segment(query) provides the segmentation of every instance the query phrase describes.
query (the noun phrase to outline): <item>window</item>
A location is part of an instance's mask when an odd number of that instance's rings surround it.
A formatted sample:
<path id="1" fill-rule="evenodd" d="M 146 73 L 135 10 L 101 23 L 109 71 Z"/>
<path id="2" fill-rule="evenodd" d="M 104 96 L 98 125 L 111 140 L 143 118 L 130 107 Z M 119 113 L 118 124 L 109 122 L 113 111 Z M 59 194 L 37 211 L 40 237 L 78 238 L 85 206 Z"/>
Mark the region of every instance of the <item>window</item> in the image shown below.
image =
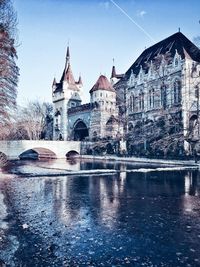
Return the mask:
<path id="1" fill-rule="evenodd" d="M 132 96 L 132 111 L 136 110 L 135 109 L 135 98 L 133 94 Z"/>
<path id="2" fill-rule="evenodd" d="M 132 109 L 132 96 L 130 96 L 129 101 L 129 107 L 130 111 L 134 111 Z"/>
<path id="3" fill-rule="evenodd" d="M 140 110 L 143 110 L 144 108 L 144 94 L 142 91 L 139 95 L 139 106 Z"/>
<path id="4" fill-rule="evenodd" d="M 144 109 L 144 93 L 142 93 L 141 96 L 141 105 L 143 111 Z"/>
<path id="5" fill-rule="evenodd" d="M 174 83 L 173 90 L 174 101 L 175 105 L 176 103 L 180 103 L 181 101 L 181 84 L 180 80 L 176 79 Z"/>
<path id="6" fill-rule="evenodd" d="M 165 109 L 166 109 L 167 103 L 167 98 L 166 89 L 166 85 L 162 85 L 161 88 L 161 106 Z"/>
<path id="7" fill-rule="evenodd" d="M 132 113 L 135 109 L 135 99 L 134 95 L 131 95 L 129 99 L 129 108 Z"/>
<path id="8" fill-rule="evenodd" d="M 149 89 L 149 108 L 154 108 L 154 103 L 155 105 L 154 101 L 155 103 L 155 93 L 153 87 L 150 91 Z"/>
<path id="9" fill-rule="evenodd" d="M 151 109 L 152 105 L 152 92 L 153 91 L 149 90 L 149 106 Z"/>
<path id="10" fill-rule="evenodd" d="M 152 105 L 153 109 L 155 105 L 155 91 L 156 90 L 152 89 Z"/>

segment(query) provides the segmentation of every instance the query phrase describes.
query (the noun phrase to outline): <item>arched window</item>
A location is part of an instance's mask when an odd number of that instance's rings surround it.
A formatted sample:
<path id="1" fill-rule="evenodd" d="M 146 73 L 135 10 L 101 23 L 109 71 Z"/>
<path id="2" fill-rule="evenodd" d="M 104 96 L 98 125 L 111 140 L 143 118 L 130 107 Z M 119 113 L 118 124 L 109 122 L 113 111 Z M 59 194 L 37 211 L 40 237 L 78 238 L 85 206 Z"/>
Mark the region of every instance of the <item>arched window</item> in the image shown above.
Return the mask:
<path id="1" fill-rule="evenodd" d="M 181 84 L 180 80 L 176 79 L 174 83 L 173 89 L 174 103 L 176 104 L 181 102 Z"/>

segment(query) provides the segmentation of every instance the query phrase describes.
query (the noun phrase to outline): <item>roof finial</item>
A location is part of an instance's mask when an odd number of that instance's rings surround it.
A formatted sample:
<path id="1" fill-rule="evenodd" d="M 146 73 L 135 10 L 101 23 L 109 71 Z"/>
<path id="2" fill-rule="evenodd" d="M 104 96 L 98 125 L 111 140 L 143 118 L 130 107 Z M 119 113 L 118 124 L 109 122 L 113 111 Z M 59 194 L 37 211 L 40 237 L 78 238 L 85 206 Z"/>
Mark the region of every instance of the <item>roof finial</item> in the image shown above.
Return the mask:
<path id="1" fill-rule="evenodd" d="M 180 32 L 180 26 L 178 29 L 178 32 Z"/>

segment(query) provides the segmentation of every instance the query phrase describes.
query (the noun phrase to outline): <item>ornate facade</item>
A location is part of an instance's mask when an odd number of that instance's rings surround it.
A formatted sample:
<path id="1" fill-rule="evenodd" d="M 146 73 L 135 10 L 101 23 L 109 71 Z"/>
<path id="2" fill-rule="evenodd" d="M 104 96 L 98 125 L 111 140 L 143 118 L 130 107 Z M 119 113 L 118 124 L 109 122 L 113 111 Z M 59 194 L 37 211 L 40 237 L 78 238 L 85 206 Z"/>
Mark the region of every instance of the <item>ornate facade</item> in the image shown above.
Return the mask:
<path id="1" fill-rule="evenodd" d="M 180 32 L 178 32 L 145 50 L 127 71 L 122 79 L 115 84 L 114 87 L 117 93 L 118 99 L 122 99 L 125 104 L 126 108 L 124 112 L 127 120 L 125 130 L 130 136 L 139 137 L 141 142 L 145 143 L 152 139 L 160 138 L 158 133 L 156 138 L 155 133 L 160 126 L 160 134 L 164 133 L 168 135 L 179 133 L 179 141 L 182 137 L 184 148 L 188 151 L 189 139 L 194 138 L 194 128 L 198 126 L 196 122 L 199 110 L 200 61 L 200 50 Z"/>

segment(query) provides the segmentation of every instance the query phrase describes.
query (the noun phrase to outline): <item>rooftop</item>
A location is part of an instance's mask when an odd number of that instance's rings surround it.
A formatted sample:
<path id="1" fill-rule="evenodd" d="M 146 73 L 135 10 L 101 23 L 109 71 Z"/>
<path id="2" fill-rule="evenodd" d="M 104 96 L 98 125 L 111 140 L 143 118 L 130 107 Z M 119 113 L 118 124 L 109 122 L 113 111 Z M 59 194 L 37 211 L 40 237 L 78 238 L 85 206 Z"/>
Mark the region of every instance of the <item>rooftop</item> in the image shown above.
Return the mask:
<path id="1" fill-rule="evenodd" d="M 127 71 L 124 75 L 128 76 L 131 74 L 131 70 L 132 70 L 134 74 L 138 75 L 139 72 L 141 67 L 141 65 L 143 69 L 147 69 L 147 63 L 149 63 L 153 60 L 160 54 L 164 54 L 169 53 L 170 57 L 172 57 L 173 58 L 177 50 L 178 53 L 181 57 L 183 59 L 188 57 L 195 61 L 200 62 L 200 49 L 196 46 L 184 35 L 180 32 L 178 32 L 174 34 L 165 39 L 146 49 L 143 52 L 137 59 L 133 64 Z"/>
<path id="2" fill-rule="evenodd" d="M 90 91 L 90 93 L 91 93 L 98 90 L 105 90 L 115 92 L 115 91 L 111 84 L 108 80 L 106 76 L 102 75 L 101 74 L 97 81 L 94 85 Z"/>

